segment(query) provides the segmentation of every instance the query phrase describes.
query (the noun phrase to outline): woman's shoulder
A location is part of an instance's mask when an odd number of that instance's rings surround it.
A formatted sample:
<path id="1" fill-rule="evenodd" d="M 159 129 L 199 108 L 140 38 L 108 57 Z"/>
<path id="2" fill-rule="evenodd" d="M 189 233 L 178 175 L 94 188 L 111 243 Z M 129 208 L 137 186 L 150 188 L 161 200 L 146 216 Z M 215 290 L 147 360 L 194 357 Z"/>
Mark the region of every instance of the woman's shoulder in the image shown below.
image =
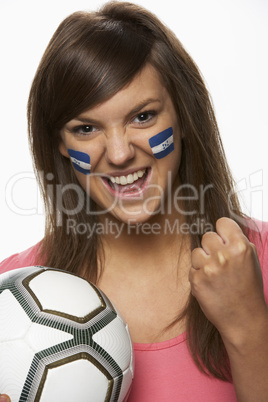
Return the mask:
<path id="1" fill-rule="evenodd" d="M 19 253 L 14 254 L 0 262 L 0 274 L 13 269 L 20 268 L 28 266 L 37 265 L 42 265 L 38 258 L 41 244 L 43 242 L 39 242 L 26 250 Z"/>

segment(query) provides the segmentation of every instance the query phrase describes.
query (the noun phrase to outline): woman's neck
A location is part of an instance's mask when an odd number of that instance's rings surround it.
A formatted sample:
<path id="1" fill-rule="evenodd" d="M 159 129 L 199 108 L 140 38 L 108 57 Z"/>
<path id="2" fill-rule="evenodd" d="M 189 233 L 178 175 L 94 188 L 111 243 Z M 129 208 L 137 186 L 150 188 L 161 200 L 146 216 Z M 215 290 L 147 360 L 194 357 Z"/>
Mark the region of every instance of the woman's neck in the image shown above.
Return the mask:
<path id="1" fill-rule="evenodd" d="M 183 310 L 187 302 L 190 293 L 188 275 L 190 267 L 190 237 L 175 230 L 171 230 L 177 222 L 179 229 L 181 223 L 174 214 L 167 217 L 150 219 L 145 227 L 138 226 L 131 231 L 125 225 L 121 235 L 117 238 L 112 236 L 103 238 L 103 246 L 105 255 L 102 274 L 97 284 L 118 308 L 128 323 L 131 333 L 134 342 L 156 342 L 170 339 L 185 331 L 185 321 L 180 321 L 172 327 L 168 327 Z M 153 226 L 155 231 L 159 229 L 161 233 L 153 233 Z M 164 226 L 170 224 L 169 228 Z"/>
<path id="2" fill-rule="evenodd" d="M 129 270 L 134 269 L 136 274 L 139 268 L 144 272 L 145 266 L 147 271 L 151 269 L 155 270 L 160 269 L 164 266 L 167 259 L 171 262 L 179 261 L 178 260 L 183 251 L 189 251 L 189 236 L 186 231 L 182 233 L 181 228 L 184 221 L 184 216 L 178 216 L 177 210 L 169 214 L 153 216 L 151 219 L 144 223 L 128 224 L 106 217 L 101 221 L 102 227 L 107 230 L 102 237 L 102 241 L 105 258 L 105 264 L 106 269 L 120 270 L 128 268 Z M 112 266 L 114 261 L 116 266 Z"/>

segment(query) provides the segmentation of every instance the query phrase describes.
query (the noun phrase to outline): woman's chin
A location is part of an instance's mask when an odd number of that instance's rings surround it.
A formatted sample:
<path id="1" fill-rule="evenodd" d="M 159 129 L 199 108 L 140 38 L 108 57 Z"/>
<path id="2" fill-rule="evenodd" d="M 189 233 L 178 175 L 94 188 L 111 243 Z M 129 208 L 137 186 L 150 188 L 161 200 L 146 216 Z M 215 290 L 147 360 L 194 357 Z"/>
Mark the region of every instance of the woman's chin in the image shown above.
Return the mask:
<path id="1" fill-rule="evenodd" d="M 156 209 L 152 209 L 152 211 L 148 210 L 146 210 L 143 208 L 135 208 L 129 209 L 125 208 L 124 210 L 120 209 L 119 211 L 111 211 L 110 214 L 111 215 L 118 221 L 126 224 L 127 225 L 131 225 L 142 224 L 147 222 L 149 223 L 152 219 L 157 220 L 157 216 L 161 214 Z"/>

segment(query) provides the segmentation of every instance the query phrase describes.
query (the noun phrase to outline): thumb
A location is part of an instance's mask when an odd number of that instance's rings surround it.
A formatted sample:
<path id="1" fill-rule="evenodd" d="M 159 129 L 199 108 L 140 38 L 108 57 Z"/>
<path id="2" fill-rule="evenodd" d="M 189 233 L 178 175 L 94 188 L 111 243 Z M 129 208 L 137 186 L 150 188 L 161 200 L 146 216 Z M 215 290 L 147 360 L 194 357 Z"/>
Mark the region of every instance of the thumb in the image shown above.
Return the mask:
<path id="1" fill-rule="evenodd" d="M 5 394 L 0 394 L 0 402 L 11 402 L 10 398 Z"/>

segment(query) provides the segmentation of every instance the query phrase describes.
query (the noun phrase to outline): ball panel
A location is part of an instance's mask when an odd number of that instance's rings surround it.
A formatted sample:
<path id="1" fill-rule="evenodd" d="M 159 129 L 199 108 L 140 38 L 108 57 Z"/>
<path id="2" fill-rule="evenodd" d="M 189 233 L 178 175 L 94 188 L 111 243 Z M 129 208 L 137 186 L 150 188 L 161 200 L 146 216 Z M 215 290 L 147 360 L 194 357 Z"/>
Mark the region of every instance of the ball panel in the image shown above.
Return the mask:
<path id="1" fill-rule="evenodd" d="M 8 394 L 11 398 L 12 402 L 16 402 L 19 401 L 20 394 L 23 387 L 24 383 L 26 377 L 32 361 L 34 353 L 31 348 L 26 345 L 24 341 L 15 340 L 17 341 L 6 342 L 0 344 L 0 392 Z"/>
<path id="2" fill-rule="evenodd" d="M 32 349 L 35 353 L 59 344 L 71 339 L 73 339 L 73 335 L 57 329 L 34 323 L 32 323 L 25 337 L 26 344 L 29 344 Z"/>
<path id="3" fill-rule="evenodd" d="M 100 348 L 98 351 L 94 348 L 88 345 L 77 345 L 72 346 L 73 341 L 66 341 L 64 350 L 63 344 L 53 346 L 52 348 L 41 351 L 35 355 L 28 373 L 23 390 L 23 395 L 30 401 L 38 401 L 37 395 L 41 395 L 43 384 L 45 383 L 47 370 L 53 368 L 68 364 L 73 361 L 79 359 L 87 359 L 95 366 L 106 376 L 108 380 L 111 380 L 111 391 L 115 392 L 119 395 L 122 379 L 122 371 L 115 361 L 113 361 L 107 353 Z M 41 384 L 41 391 L 39 385 L 39 384 Z"/>
<path id="4" fill-rule="evenodd" d="M 0 342 L 7 340 L 22 338 L 26 333 L 31 324 L 31 321 L 27 315 L 24 310 L 10 291 L 6 289 L 0 295 Z"/>
<path id="5" fill-rule="evenodd" d="M 30 281 L 29 286 L 41 304 L 44 310 L 55 310 L 62 313 L 82 318 L 92 313 L 96 310 L 102 307 L 102 302 L 98 295 L 89 283 L 85 280 L 77 276 L 60 271 L 47 269 L 46 271 L 42 272 L 36 276 Z"/>
<path id="6" fill-rule="evenodd" d="M 105 377 L 103 373 L 89 361 L 82 359 L 63 365 L 59 367 L 48 370 L 46 381 L 41 395 L 40 402 L 49 402 L 53 401 L 62 402 L 71 402 L 75 401 L 84 402 L 92 401 L 97 402 L 104 402 L 106 397 L 109 384 L 109 380 Z"/>
<path id="7" fill-rule="evenodd" d="M 109 354 L 117 363 L 123 371 L 128 367 L 131 361 L 131 353 L 132 349 L 129 337 L 125 329 L 123 322 L 117 317 L 103 328 L 93 335 L 92 339 L 105 350 L 109 353 Z"/>

